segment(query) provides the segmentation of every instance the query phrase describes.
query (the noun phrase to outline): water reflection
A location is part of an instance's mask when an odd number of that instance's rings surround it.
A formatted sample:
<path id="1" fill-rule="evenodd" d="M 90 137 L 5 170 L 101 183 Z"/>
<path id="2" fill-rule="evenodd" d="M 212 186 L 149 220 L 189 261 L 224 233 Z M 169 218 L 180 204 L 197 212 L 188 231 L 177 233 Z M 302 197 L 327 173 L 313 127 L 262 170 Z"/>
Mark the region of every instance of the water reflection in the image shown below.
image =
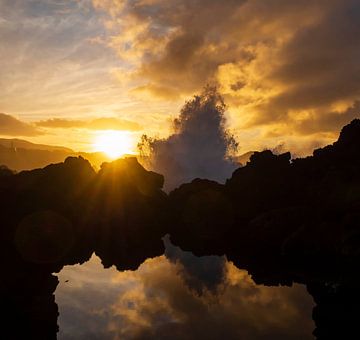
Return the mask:
<path id="1" fill-rule="evenodd" d="M 256 285 L 246 271 L 238 269 L 224 258 L 213 256 L 197 258 L 190 253 L 184 252 L 166 242 L 166 255 L 147 260 L 135 271 L 118 272 L 114 267 L 104 270 L 99 258 L 93 255 L 90 261 L 81 266 L 66 266 L 59 275 L 60 284 L 55 292 L 60 314 L 58 339 L 250 339 L 313 339 L 312 333 L 314 326 L 311 316 L 313 303 L 304 286 L 296 284 L 292 287 L 268 287 L 261 285 Z"/>

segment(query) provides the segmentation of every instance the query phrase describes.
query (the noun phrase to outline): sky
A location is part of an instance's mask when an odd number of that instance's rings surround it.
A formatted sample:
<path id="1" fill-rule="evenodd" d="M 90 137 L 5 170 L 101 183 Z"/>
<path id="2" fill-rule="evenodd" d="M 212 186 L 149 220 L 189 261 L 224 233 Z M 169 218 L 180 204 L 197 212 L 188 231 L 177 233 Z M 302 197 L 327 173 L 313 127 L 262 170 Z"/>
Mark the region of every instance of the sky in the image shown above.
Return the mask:
<path id="1" fill-rule="evenodd" d="M 142 134 L 164 138 L 172 133 L 172 120 L 177 116 L 182 105 L 207 84 L 216 84 L 227 105 L 226 124 L 239 143 L 239 153 L 267 148 L 292 152 L 299 155 L 309 154 L 315 148 L 335 141 L 342 126 L 360 115 L 360 3 L 356 0 L 296 0 L 221 0 L 0 0 L 0 63 L 1 67 L 0 88 L 0 135 L 6 137 L 19 137 L 35 142 L 61 145 L 84 151 L 91 151 L 98 132 L 109 129 L 124 131 L 130 135 L 134 145 Z"/>

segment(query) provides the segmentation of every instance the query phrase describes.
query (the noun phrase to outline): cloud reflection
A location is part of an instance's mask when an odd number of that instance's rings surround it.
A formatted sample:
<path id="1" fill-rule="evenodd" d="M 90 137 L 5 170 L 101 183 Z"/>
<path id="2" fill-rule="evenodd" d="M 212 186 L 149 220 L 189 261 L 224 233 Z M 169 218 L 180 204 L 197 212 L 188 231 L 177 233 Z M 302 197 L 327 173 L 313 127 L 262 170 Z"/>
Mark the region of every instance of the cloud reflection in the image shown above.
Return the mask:
<path id="1" fill-rule="evenodd" d="M 89 262 L 81 266 L 66 266 L 59 275 L 60 283 L 56 293 L 56 300 L 59 306 L 60 315 L 59 320 L 60 330 L 58 338 L 63 339 L 224 339 L 313 339 L 311 333 L 314 327 L 311 317 L 313 302 L 303 286 L 297 284 L 292 287 L 268 287 L 255 284 L 246 271 L 236 268 L 232 263 L 217 257 L 209 257 L 197 258 L 189 253 L 183 252 L 178 248 L 167 244 L 171 249 L 165 253 L 172 259 L 163 256 L 147 260 L 135 271 L 117 272 L 115 268 L 103 269 L 99 259 L 94 255 Z M 221 274 L 218 279 L 208 280 L 212 265 L 214 261 L 215 273 Z M 201 279 L 204 283 L 200 294 Z M 216 290 L 213 285 L 219 285 Z"/>

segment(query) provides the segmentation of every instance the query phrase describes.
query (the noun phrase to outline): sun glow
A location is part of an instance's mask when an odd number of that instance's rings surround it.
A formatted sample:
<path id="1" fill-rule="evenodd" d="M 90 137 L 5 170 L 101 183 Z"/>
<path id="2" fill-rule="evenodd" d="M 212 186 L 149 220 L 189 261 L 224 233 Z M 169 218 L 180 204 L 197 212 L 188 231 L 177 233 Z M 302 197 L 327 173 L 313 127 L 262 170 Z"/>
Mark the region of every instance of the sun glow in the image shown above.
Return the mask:
<path id="1" fill-rule="evenodd" d="M 99 132 L 95 140 L 93 145 L 95 151 L 100 152 L 104 152 L 108 156 L 113 159 L 118 158 L 126 154 L 133 154 L 132 147 L 132 138 L 128 132 L 118 131 L 108 130 L 110 131 L 105 131 Z"/>

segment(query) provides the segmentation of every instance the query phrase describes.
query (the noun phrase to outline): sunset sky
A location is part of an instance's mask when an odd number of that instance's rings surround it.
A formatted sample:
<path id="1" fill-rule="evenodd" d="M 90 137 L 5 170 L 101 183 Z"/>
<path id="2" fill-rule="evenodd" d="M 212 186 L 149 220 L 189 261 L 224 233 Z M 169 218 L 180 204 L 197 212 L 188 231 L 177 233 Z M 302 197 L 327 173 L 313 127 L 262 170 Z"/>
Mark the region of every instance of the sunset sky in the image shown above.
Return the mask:
<path id="1" fill-rule="evenodd" d="M 109 129 L 123 131 L 132 143 L 128 150 L 134 151 L 137 140 L 143 133 L 165 137 L 171 133 L 171 122 L 185 101 L 200 91 L 207 84 L 217 84 L 228 106 L 226 114 L 228 127 L 240 143 L 239 153 L 267 147 L 293 151 L 297 154 L 307 154 L 314 148 L 336 140 L 341 127 L 360 114 L 360 4 L 358 0 L 321 0 L 317 1 L 259 0 L 49 0 L 0 0 L 0 136 L 8 138 L 22 138 L 34 142 L 61 145 L 84 151 L 92 151 L 103 131 Z"/>

